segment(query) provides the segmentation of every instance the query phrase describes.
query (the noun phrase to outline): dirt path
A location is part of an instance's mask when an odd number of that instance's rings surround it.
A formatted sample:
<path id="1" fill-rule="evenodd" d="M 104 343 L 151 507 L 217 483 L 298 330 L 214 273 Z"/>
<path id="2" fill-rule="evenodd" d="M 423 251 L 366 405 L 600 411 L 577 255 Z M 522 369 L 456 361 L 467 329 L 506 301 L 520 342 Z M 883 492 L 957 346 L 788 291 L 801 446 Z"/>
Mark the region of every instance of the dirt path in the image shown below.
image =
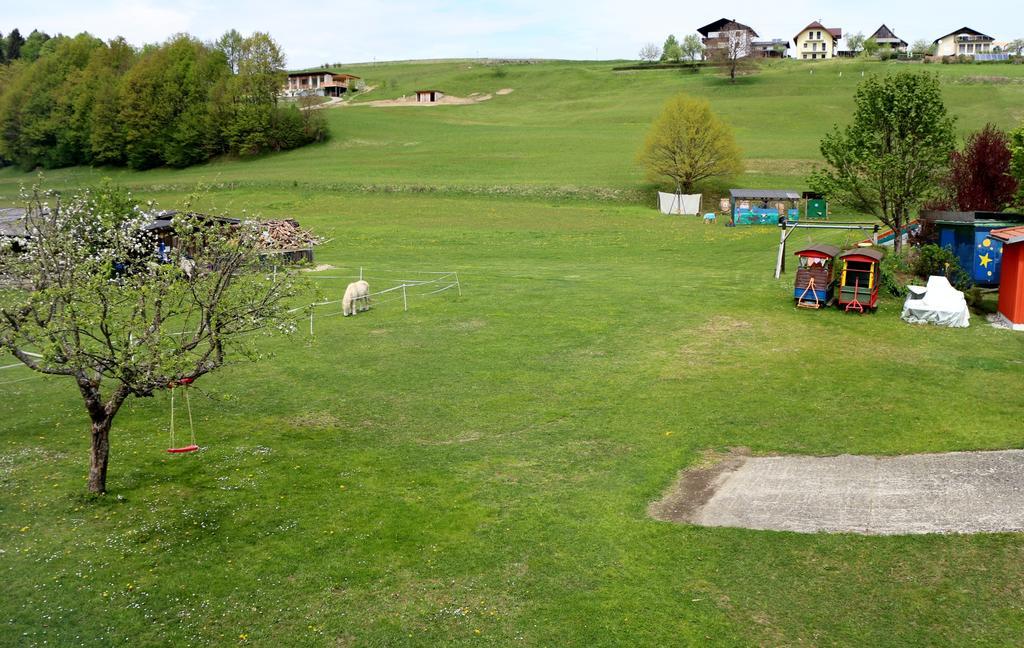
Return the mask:
<path id="1" fill-rule="evenodd" d="M 750 457 L 739 451 L 684 473 L 663 499 L 650 505 L 649 513 L 659 519 L 706 526 L 804 532 L 843 532 L 870 535 L 885 535 L 1024 531 L 1024 451 L 1018 450 L 883 457 L 855 456 L 821 457 Z"/>

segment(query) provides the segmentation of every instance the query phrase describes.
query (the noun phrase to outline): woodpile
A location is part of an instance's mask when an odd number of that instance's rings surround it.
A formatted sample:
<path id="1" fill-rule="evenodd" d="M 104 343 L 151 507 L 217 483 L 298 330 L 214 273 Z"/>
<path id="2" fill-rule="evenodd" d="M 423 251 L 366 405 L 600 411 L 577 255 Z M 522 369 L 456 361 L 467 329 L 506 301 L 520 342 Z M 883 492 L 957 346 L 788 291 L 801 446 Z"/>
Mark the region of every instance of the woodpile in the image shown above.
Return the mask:
<path id="1" fill-rule="evenodd" d="M 261 234 L 262 248 L 269 250 L 289 250 L 310 248 L 321 243 L 321 239 L 308 230 L 301 227 L 295 219 L 267 220 L 262 223 L 263 229 Z"/>

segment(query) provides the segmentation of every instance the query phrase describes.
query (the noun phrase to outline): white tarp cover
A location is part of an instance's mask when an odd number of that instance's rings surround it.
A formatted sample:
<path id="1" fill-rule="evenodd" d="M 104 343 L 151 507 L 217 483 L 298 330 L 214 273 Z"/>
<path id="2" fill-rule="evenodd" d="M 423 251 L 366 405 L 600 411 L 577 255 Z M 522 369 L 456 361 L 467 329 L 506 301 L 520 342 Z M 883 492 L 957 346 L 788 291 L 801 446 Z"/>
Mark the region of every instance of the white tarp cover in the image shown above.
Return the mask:
<path id="1" fill-rule="evenodd" d="M 698 194 L 692 195 L 667 193 L 659 192 L 659 203 L 660 211 L 664 214 L 697 215 L 700 211 L 702 194 Z"/>
<path id="2" fill-rule="evenodd" d="M 926 287 L 911 286 L 901 317 L 906 321 L 912 323 L 928 323 L 947 327 L 964 328 L 969 326 L 970 313 L 963 293 L 955 289 L 944 276 L 931 276 Z"/>

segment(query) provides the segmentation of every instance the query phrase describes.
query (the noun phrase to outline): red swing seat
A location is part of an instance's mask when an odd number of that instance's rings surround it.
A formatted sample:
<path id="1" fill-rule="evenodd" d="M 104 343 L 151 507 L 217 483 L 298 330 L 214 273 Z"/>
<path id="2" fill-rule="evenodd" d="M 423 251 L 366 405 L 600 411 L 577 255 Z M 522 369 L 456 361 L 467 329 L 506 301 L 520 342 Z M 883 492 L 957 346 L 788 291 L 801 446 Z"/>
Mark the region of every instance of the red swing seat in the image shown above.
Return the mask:
<path id="1" fill-rule="evenodd" d="M 193 452 L 199 450 L 199 445 L 191 445 L 179 448 L 169 448 L 165 451 L 173 454 L 188 453 Z"/>

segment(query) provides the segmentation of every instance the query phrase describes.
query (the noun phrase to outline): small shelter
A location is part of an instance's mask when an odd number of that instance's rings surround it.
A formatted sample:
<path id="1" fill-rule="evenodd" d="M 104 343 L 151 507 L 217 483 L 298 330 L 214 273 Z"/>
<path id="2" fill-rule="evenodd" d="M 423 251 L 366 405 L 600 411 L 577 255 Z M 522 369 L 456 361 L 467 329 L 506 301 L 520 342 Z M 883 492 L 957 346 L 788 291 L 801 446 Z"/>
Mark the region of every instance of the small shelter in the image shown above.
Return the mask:
<path id="1" fill-rule="evenodd" d="M 839 284 L 838 306 L 846 311 L 856 311 L 861 313 L 869 309 L 873 310 L 877 308 L 880 278 L 880 263 L 883 257 L 882 252 L 869 248 L 856 248 L 842 253 L 839 257 L 841 265 L 841 275 Z"/>
<path id="2" fill-rule="evenodd" d="M 998 245 L 989 237 L 992 231 L 1024 224 L 1024 215 L 998 212 L 980 212 L 923 211 L 920 216 L 920 220 L 934 227 L 938 235 L 938 244 L 954 252 L 958 258 L 962 267 L 968 274 L 975 285 L 986 287 L 994 287 L 999 285 L 1002 262 L 1002 245 Z"/>
<path id="3" fill-rule="evenodd" d="M 836 246 L 825 244 L 815 244 L 802 248 L 794 253 L 799 259 L 799 266 L 797 270 L 793 296 L 797 306 L 805 308 L 818 309 L 829 305 L 834 297 L 834 265 L 836 256 L 840 254 L 840 249 Z"/>
<path id="4" fill-rule="evenodd" d="M 415 90 L 416 98 L 416 103 L 436 103 L 445 96 L 444 92 L 437 90 Z"/>
<path id="5" fill-rule="evenodd" d="M 702 194 L 693 194 L 671 193 L 659 192 L 659 208 L 662 214 L 689 215 L 696 215 L 700 213 L 702 205 Z"/>
<path id="6" fill-rule="evenodd" d="M 790 221 L 798 221 L 800 216 L 800 208 L 801 194 L 792 191 L 775 190 L 731 189 L 730 194 L 730 201 L 733 225 L 750 225 L 754 224 L 771 225 L 778 225 L 781 216 Z"/>
<path id="7" fill-rule="evenodd" d="M 828 220 L 828 204 L 823 194 L 814 192 L 806 191 L 802 195 L 804 202 L 804 215 L 807 220 Z"/>
<path id="8" fill-rule="evenodd" d="M 998 311 L 1000 318 L 1014 330 L 1024 331 L 1024 225 L 990 232 L 991 238 L 999 242 L 1002 248 L 1003 261 L 999 289 Z"/>
<path id="9" fill-rule="evenodd" d="M 150 235 L 154 243 L 157 256 L 162 263 L 169 260 L 169 250 L 179 249 L 180 241 L 174 229 L 173 218 L 180 213 L 176 210 L 165 210 L 155 214 L 152 221 L 143 226 L 142 230 Z M 194 218 L 201 224 L 208 224 L 237 226 L 242 222 L 238 219 L 219 216 L 212 216 L 203 214 L 192 213 L 188 215 Z"/>

